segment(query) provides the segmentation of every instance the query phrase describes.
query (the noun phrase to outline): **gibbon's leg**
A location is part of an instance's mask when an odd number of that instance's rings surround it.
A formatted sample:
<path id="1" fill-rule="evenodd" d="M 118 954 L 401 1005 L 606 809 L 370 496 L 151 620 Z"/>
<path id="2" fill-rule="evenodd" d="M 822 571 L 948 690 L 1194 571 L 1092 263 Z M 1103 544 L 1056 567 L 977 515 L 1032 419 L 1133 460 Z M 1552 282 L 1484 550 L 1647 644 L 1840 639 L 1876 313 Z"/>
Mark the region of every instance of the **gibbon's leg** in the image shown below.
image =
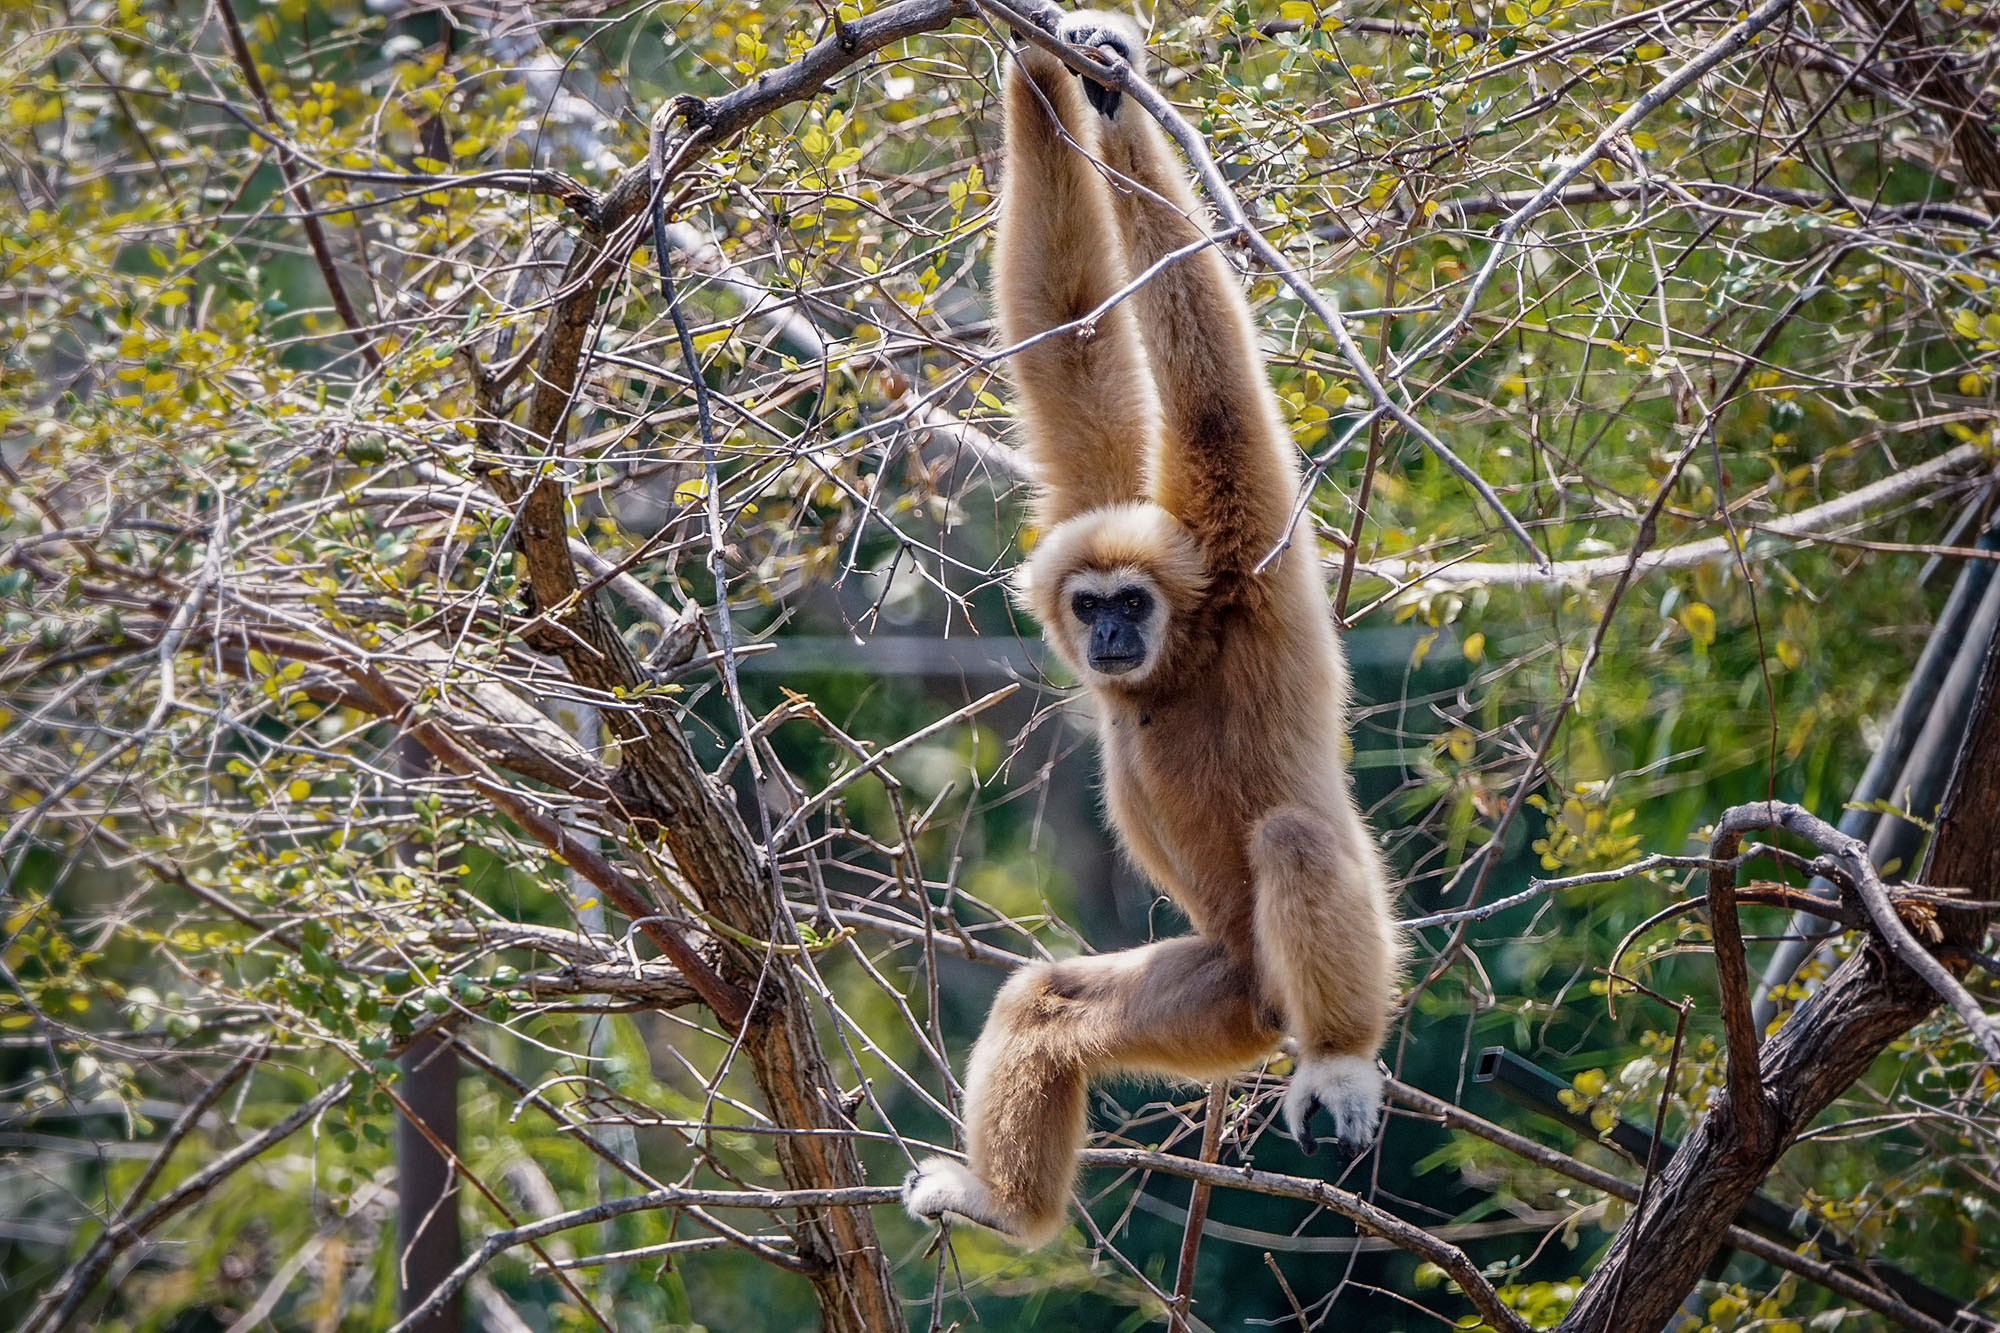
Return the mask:
<path id="1" fill-rule="evenodd" d="M 1283 1106 L 1288 1125 L 1307 1154 L 1317 1146 L 1310 1127 L 1316 1109 L 1329 1111 L 1339 1145 L 1351 1155 L 1373 1142 L 1382 1107 L 1383 1081 L 1375 1060 L 1389 1020 L 1400 949 L 1386 901 L 1386 876 L 1370 833 L 1350 805 L 1333 817 L 1293 806 L 1266 815 L 1253 834 L 1254 926 L 1260 965 L 1283 1010 L 1286 1029 L 1298 1042 L 1298 1059 Z"/>
<path id="2" fill-rule="evenodd" d="M 964 1100 L 969 1165 L 938 1158 L 925 1161 L 904 1183 L 905 1207 L 921 1220 L 949 1212 L 1000 1230 L 1033 1247 L 1047 1242 L 1061 1224 L 1086 1126 L 1086 1088 L 1090 1076 L 1116 1070 L 1205 1078 L 1243 1069 L 1271 1051 L 1282 1036 L 1250 970 L 1205 937 L 1189 936 L 1117 953 L 1033 966 L 1015 975 L 1000 991 L 971 1057 Z"/>
<path id="3" fill-rule="evenodd" d="M 1005 163 L 995 264 L 999 330 L 1003 345 L 1011 346 L 1087 315 L 1124 284 L 1124 272 L 1108 190 L 1096 163 L 1096 121 L 1073 77 L 1050 54 L 1030 48 L 1010 52 L 1005 91 Z M 1011 365 L 1028 449 L 1044 485 L 1038 504 L 1038 519 L 1046 528 L 1087 509 L 1146 498 L 1145 470 L 1157 432 L 1159 409 L 1131 308 L 1123 302 L 1087 328 L 1055 334 L 1014 355 Z"/>
<path id="4" fill-rule="evenodd" d="M 1163 411 L 1163 432 L 1151 498 L 1194 530 L 1215 574 L 1246 572 L 1283 539 L 1296 498 L 1298 470 L 1292 446 L 1256 348 L 1252 318 L 1236 274 L 1219 250 L 1212 246 L 1173 262 L 1132 297 Z M 1111 192 L 1125 250 L 1125 267 L 1136 277 L 1167 255 L 1211 233 L 1186 173 L 1154 120 L 1126 98 L 1090 84 L 1104 162 L 1115 173 Z M 1109 46 L 1137 70 L 1146 56 L 1138 30 L 1120 14 L 1070 14 L 1058 33 L 1065 41 L 1085 47 Z"/>

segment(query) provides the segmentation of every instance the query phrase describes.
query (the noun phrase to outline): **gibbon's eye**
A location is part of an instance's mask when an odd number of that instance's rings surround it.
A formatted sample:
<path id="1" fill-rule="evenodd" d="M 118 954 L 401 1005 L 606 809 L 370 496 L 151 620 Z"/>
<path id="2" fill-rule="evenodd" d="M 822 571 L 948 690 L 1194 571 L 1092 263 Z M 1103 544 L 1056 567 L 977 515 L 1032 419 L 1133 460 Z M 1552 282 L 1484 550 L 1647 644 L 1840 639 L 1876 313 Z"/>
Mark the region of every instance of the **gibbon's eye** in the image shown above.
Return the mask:
<path id="1" fill-rule="evenodd" d="M 1074 612 L 1079 619 L 1088 622 L 1092 620 L 1099 608 L 1099 598 L 1086 594 L 1079 594 L 1073 600 L 1072 607 Z"/>
<path id="2" fill-rule="evenodd" d="M 1116 590 L 1112 596 L 1125 618 L 1135 622 L 1143 619 L 1151 613 L 1154 604 L 1152 596 L 1147 589 L 1137 586 L 1129 586 Z"/>

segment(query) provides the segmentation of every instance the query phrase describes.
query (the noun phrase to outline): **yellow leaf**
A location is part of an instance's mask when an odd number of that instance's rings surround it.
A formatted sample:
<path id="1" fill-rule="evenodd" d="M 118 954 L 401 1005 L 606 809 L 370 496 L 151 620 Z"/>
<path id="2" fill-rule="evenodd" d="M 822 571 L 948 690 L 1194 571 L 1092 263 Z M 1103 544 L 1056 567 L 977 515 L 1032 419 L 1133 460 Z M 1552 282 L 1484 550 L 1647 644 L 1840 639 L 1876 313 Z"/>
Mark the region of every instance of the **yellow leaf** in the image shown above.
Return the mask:
<path id="1" fill-rule="evenodd" d="M 286 787 L 286 792 L 289 798 L 295 801 L 303 800 L 311 794 L 311 784 L 304 779 L 295 779 Z"/>
<path id="2" fill-rule="evenodd" d="M 1317 8 L 1306 0 L 1285 0 L 1279 7 L 1280 17 L 1289 20 L 1297 20 L 1309 23 L 1317 19 Z"/>
<path id="3" fill-rule="evenodd" d="M 1642 131 L 1635 131 L 1630 136 L 1631 141 L 1635 148 L 1642 150 L 1652 150 L 1658 147 L 1656 139 L 1649 133 Z"/>
<path id="4" fill-rule="evenodd" d="M 1717 621 L 1713 610 L 1705 603 L 1691 602 L 1680 611 L 1678 619 L 1696 642 L 1704 646 L 1710 645 L 1715 641 L 1717 630 Z"/>
<path id="5" fill-rule="evenodd" d="M 691 504 L 704 499 L 708 492 L 706 478 L 693 478 L 680 483 L 675 487 L 674 497 L 677 503 Z"/>
<path id="6" fill-rule="evenodd" d="M 1475 632 L 1466 636 L 1461 646 L 1461 652 L 1465 659 L 1472 662 L 1482 661 L 1486 642 L 1486 636 L 1481 632 Z"/>

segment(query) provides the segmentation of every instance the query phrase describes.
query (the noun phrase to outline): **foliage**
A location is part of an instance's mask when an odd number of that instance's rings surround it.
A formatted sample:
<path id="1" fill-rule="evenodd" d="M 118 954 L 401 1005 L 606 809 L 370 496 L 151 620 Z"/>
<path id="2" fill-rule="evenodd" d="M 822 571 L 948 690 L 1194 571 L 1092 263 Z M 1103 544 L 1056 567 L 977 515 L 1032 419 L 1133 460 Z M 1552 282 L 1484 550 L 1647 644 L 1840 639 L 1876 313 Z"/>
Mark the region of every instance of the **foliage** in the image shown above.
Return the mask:
<path id="1" fill-rule="evenodd" d="M 1102 851 L 1083 730 L 1005 592 L 1028 531 L 986 290 L 1003 35 L 977 16 L 892 45 L 690 160 L 668 188 L 672 267 L 715 424 L 704 434 L 641 217 L 614 230 L 605 294 L 576 317 L 588 358 L 572 389 L 548 376 L 566 297 L 588 280 L 588 208 L 643 168 L 654 107 L 755 85 L 860 13 L 749 2 L 455 6 L 288 0 L 240 12 L 260 97 L 214 9 L 91 0 L 0 14 L 0 139 L 18 207 L 0 219 L 0 763 L 9 808 L 0 907 L 0 1272 L 15 1291 L 46 1291 L 138 1191 L 157 1197 L 340 1077 L 353 1092 L 133 1249 L 88 1310 L 102 1328 L 224 1327 L 255 1306 L 280 1328 L 382 1328 L 392 1317 L 396 1058 L 417 1031 L 448 1027 L 483 1061 L 463 1082 L 459 1207 L 472 1236 L 655 1185 L 785 1187 L 768 1107 L 731 1041 L 582 870 L 494 798 L 509 793 L 592 843 L 713 959 L 754 946 L 801 983 L 875 1185 L 951 1134 L 952 1080 L 1004 960 L 1131 943 L 1180 925 Z M 1418 914 L 1706 843 L 1703 831 L 1732 802 L 1777 796 L 1837 817 L 1987 511 L 2000 311 L 1985 182 L 1954 152 L 1948 94 L 1882 59 L 1869 7 L 1798 2 L 1783 24 L 1613 143 L 1508 247 L 1492 227 L 1736 16 L 1695 2 L 1159 5 L 1152 40 L 1165 81 L 1270 239 L 1346 316 L 1372 363 L 1529 526 L 1557 573 L 1542 579 L 1463 482 L 1372 408 L 1327 332 L 1272 274 L 1247 274 L 1357 669 L 1356 773 Z M 1487 920 L 1420 931 L 1405 1026 L 1387 1054 L 1402 1079 L 1457 1100 L 1477 1046 L 1508 1045 L 1562 1072 L 1580 1114 L 1683 1132 L 1724 1078 L 1706 926 L 1688 915 L 1619 943 L 1688 886 L 1665 871 L 1551 893 Z M 1995 1309 L 1993 1076 L 1944 1015 L 1903 1040 L 1766 1187 L 1827 1236 Z M 1163 1316 L 1187 1197 L 1179 1181 L 1090 1171 L 1089 1225 L 1033 1256 L 956 1227 L 947 1264 L 893 1207 L 874 1214 L 914 1321 L 1132 1328 Z M 1538 1328 L 1560 1319 L 1624 1207 L 1480 1141 L 1397 1119 L 1383 1155 L 1344 1182 L 1463 1245 Z M 499 1256 L 474 1285 L 540 1327 L 627 1327 L 796 1328 L 812 1318 L 812 1289 L 737 1243 L 550 1272 L 548 1261 L 724 1235 L 695 1212 L 656 1208 Z M 1211 1326 L 1465 1317 L 1463 1295 L 1305 1204 L 1222 1191 L 1198 1269 L 1196 1313 Z M 615 782 L 647 709 L 666 709 L 769 856 L 797 935 L 741 940 Z M 637 656 L 672 648 L 634 689 L 596 689 L 565 666 L 562 614 L 532 597 L 521 493 L 558 482 L 586 582 Z M 1786 1330 L 1845 1308 L 1823 1289 L 1739 1257 L 1694 1300 L 1690 1327 Z M 1193 1153 L 1201 1095 L 1141 1084 L 1099 1097 L 1105 1141 Z M 1282 1063 L 1235 1083 L 1224 1158 L 1311 1174 L 1270 1124 Z M 1954 68 L 1988 69 L 1994 26 L 1955 0 L 1912 10 Z M 202 1088 L 251 1052 L 257 1068 L 180 1141 L 167 1128 Z M 477 763 L 454 771 L 409 744 L 426 724 L 455 735 Z M 734 1211 L 725 1221 L 786 1255 L 789 1213 Z M 1466 1104 L 1535 1137 L 1574 1138 L 1474 1090 Z M 1851 939 L 1798 976 L 1796 1000 Z M 1464 308 L 1464 335 L 1420 352 Z"/>

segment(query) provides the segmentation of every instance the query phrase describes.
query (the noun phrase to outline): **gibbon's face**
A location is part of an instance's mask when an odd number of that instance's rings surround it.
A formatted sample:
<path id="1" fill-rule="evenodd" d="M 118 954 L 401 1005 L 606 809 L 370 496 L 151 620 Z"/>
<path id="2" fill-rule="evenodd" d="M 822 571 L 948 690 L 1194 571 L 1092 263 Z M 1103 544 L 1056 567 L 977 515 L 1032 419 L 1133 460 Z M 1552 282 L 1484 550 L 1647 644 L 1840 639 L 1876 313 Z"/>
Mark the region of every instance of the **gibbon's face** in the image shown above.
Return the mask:
<path id="1" fill-rule="evenodd" d="M 1116 678 L 1123 684 L 1137 684 L 1157 665 L 1169 610 L 1152 578 L 1141 570 L 1123 567 L 1109 570 L 1084 570 L 1073 575 L 1064 583 L 1063 610 L 1068 640 L 1076 647 L 1076 656 L 1092 675 Z"/>

